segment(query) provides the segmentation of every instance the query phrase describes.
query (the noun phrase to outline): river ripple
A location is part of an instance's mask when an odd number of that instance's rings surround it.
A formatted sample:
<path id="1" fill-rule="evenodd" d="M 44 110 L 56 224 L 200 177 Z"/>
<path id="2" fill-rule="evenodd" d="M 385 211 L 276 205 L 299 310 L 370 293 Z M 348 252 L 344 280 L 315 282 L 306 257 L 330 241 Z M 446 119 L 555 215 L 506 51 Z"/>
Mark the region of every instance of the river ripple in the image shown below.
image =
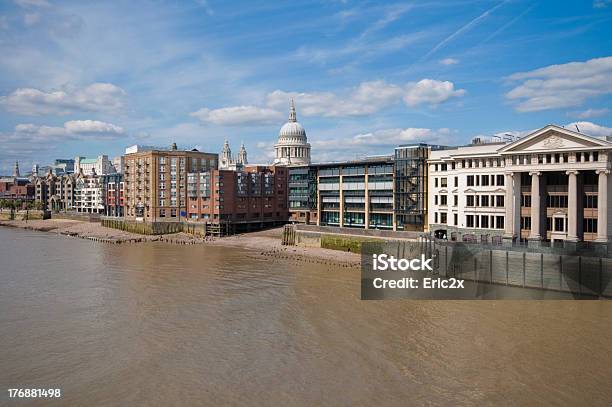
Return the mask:
<path id="1" fill-rule="evenodd" d="M 611 302 L 601 301 L 359 301 L 359 270 L 267 258 L 234 248 L 166 245 L 161 243 L 130 245 L 103 244 L 37 232 L 0 228 L 0 405 L 154 406 L 243 405 L 461 405 L 480 404 L 519 405 L 608 405 L 612 399 Z M 6 389 L 11 388 L 62 388 L 63 398 L 59 400 L 9 400 Z"/>

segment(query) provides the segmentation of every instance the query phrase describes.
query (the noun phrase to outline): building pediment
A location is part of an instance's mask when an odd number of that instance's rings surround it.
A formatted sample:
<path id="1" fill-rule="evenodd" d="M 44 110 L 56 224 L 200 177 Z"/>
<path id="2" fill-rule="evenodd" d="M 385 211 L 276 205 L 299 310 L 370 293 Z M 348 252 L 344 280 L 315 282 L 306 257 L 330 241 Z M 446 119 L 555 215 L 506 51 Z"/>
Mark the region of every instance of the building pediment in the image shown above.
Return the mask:
<path id="1" fill-rule="evenodd" d="M 600 148 L 612 148 L 612 143 L 580 133 L 562 128 L 554 125 L 549 125 L 499 149 L 498 151 L 503 154 L 518 153 L 548 152 L 555 151 L 573 151 L 581 149 Z"/>

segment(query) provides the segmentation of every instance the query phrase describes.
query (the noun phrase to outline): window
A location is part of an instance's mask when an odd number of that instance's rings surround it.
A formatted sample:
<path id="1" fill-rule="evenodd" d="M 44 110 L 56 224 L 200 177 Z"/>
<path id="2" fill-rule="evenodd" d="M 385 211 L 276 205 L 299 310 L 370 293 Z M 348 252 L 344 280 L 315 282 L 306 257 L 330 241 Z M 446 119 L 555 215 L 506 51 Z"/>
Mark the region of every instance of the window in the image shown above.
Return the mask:
<path id="1" fill-rule="evenodd" d="M 504 217 L 502 216 L 496 216 L 496 223 L 495 227 L 498 229 L 504 229 Z"/>
<path id="2" fill-rule="evenodd" d="M 521 206 L 524 207 L 531 207 L 531 196 L 529 195 L 521 195 Z"/>
<path id="3" fill-rule="evenodd" d="M 504 186 L 505 182 L 505 176 L 500 174 L 496 176 L 497 180 L 496 179 L 496 184 L 499 186 Z"/>
<path id="4" fill-rule="evenodd" d="M 466 215 L 466 227 L 474 228 L 474 215 Z"/>
<path id="5" fill-rule="evenodd" d="M 438 178 L 434 178 L 434 186 L 437 187 L 438 187 Z"/>
<path id="6" fill-rule="evenodd" d="M 547 195 L 547 206 L 551 208 L 567 208 L 568 206 L 568 197 L 565 195 Z"/>
<path id="7" fill-rule="evenodd" d="M 584 227 L 584 232 L 587 233 L 597 233 L 597 219 L 591 218 L 585 218 L 583 223 Z"/>
<path id="8" fill-rule="evenodd" d="M 474 186 L 474 176 L 472 175 L 468 175 L 467 178 L 467 186 Z"/>
<path id="9" fill-rule="evenodd" d="M 455 226 L 459 225 L 458 224 L 458 214 L 454 213 L 456 214 L 453 214 L 453 221 Z"/>
<path id="10" fill-rule="evenodd" d="M 496 195 L 496 205 L 494 206 L 500 207 L 504 207 L 504 199 L 505 199 L 504 195 Z"/>
<path id="11" fill-rule="evenodd" d="M 438 205 L 438 195 L 434 195 L 434 204 L 437 205 Z"/>
<path id="12" fill-rule="evenodd" d="M 447 179 L 448 178 L 444 177 L 440 179 L 440 183 L 442 188 L 446 188 L 447 186 Z"/>
<path id="13" fill-rule="evenodd" d="M 584 195 L 583 198 L 583 204 L 584 208 L 597 208 L 598 206 L 598 196 L 594 195 Z"/>
<path id="14" fill-rule="evenodd" d="M 489 175 L 482 175 L 481 178 L 481 185 L 484 186 L 488 186 L 489 184 Z"/>
<path id="15" fill-rule="evenodd" d="M 488 228 L 489 226 L 489 216 L 487 215 L 482 215 L 481 218 L 481 225 L 480 223 L 481 228 Z"/>
<path id="16" fill-rule="evenodd" d="M 520 221 L 520 225 L 521 229 L 525 229 L 530 230 L 531 228 L 531 217 L 521 217 Z"/>
<path id="17" fill-rule="evenodd" d="M 438 223 L 438 214 L 436 211 L 434 214 L 434 223 Z"/>
<path id="18" fill-rule="evenodd" d="M 456 175 L 454 178 L 454 187 L 458 187 L 458 178 Z"/>
<path id="19" fill-rule="evenodd" d="M 482 197 L 481 195 L 480 201 L 481 205 L 480 206 L 484 207 L 488 207 L 489 205 L 489 196 L 487 195 L 483 195 Z"/>
<path id="20" fill-rule="evenodd" d="M 453 195 L 454 202 L 454 206 L 458 206 L 458 195 Z"/>
<path id="21" fill-rule="evenodd" d="M 445 163 L 443 164 L 441 164 L 441 171 L 447 171 L 447 164 Z"/>
<path id="22" fill-rule="evenodd" d="M 440 205 L 446 206 L 447 204 L 447 195 L 441 195 L 440 198 Z"/>
<path id="23" fill-rule="evenodd" d="M 440 223 L 445 224 L 447 223 L 447 213 L 443 212 L 441 213 L 440 214 Z"/>
<path id="24" fill-rule="evenodd" d="M 466 197 L 467 201 L 466 206 L 471 207 L 475 206 L 474 205 L 474 195 L 467 195 Z"/>
<path id="25" fill-rule="evenodd" d="M 565 220 L 564 218 L 556 217 L 554 219 L 554 231 L 560 232 L 564 232 L 565 230 Z"/>

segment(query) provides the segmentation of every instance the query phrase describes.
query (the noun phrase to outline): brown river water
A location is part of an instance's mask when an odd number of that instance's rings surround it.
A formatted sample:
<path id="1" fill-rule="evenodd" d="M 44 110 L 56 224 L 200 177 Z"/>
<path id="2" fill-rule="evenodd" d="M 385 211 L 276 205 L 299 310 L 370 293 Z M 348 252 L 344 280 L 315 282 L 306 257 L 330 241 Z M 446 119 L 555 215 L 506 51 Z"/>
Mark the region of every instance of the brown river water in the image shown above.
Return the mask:
<path id="1" fill-rule="evenodd" d="M 610 405 L 612 401 L 612 302 L 602 301 L 360 301 L 359 270 L 263 257 L 257 252 L 214 246 L 176 246 L 159 243 L 111 245 L 39 232 L 0 228 L 0 405 L 133 406 L 195 406 L 246 405 L 278 406 L 411 405 Z M 62 399 L 8 399 L 8 388 L 61 388 Z"/>

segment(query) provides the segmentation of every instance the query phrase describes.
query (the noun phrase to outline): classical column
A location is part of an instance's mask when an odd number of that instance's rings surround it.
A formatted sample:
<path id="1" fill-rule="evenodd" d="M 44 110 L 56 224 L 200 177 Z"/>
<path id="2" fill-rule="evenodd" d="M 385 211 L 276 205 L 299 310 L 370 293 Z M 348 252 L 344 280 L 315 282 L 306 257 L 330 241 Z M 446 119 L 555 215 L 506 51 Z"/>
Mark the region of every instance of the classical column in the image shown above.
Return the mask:
<path id="1" fill-rule="evenodd" d="M 339 175 L 339 189 L 340 187 L 339 194 L 340 199 L 339 212 L 339 226 L 342 227 L 344 226 L 344 190 L 343 179 L 343 175 Z M 343 172 L 343 168 L 339 170 Z"/>
<path id="2" fill-rule="evenodd" d="M 503 239 L 513 239 L 515 235 L 514 227 L 513 212 L 513 172 L 505 172 L 505 188 L 506 188 L 504 204 L 505 206 L 505 216 L 504 225 L 505 229 Z"/>
<path id="3" fill-rule="evenodd" d="M 322 213 L 321 208 L 321 197 L 320 188 L 317 187 L 317 192 L 316 190 L 317 196 L 317 200 L 316 207 L 317 215 L 316 224 L 317 226 L 321 226 L 321 217 Z M 317 185 L 320 185 L 320 177 L 317 176 Z"/>
<path id="4" fill-rule="evenodd" d="M 540 229 L 540 215 L 541 211 L 540 198 L 540 178 L 541 172 L 530 172 L 531 177 L 531 229 L 529 239 L 536 240 L 541 240 Z"/>
<path id="5" fill-rule="evenodd" d="M 570 170 L 565 173 L 568 175 L 568 222 L 567 241 L 578 241 L 577 230 L 577 213 L 578 209 L 577 194 L 577 177 L 578 171 L 574 170 Z"/>
<path id="6" fill-rule="evenodd" d="M 607 206 L 608 202 L 608 190 L 607 186 L 608 181 L 607 176 L 610 171 L 608 170 L 598 170 L 595 172 L 599 175 L 598 180 L 598 216 L 597 235 L 596 242 L 608 243 L 608 210 Z"/>
<path id="7" fill-rule="evenodd" d="M 521 203 L 522 188 L 521 181 L 522 172 L 513 172 L 513 185 L 512 208 L 512 218 L 511 216 L 513 230 L 516 237 L 520 239 L 520 235 Z"/>
<path id="8" fill-rule="evenodd" d="M 368 185 L 369 181 L 369 168 L 367 167 L 365 168 L 364 177 L 364 189 L 365 201 L 364 210 L 365 212 L 364 217 L 365 229 L 369 229 L 370 217 L 370 204 L 369 189 Z"/>

